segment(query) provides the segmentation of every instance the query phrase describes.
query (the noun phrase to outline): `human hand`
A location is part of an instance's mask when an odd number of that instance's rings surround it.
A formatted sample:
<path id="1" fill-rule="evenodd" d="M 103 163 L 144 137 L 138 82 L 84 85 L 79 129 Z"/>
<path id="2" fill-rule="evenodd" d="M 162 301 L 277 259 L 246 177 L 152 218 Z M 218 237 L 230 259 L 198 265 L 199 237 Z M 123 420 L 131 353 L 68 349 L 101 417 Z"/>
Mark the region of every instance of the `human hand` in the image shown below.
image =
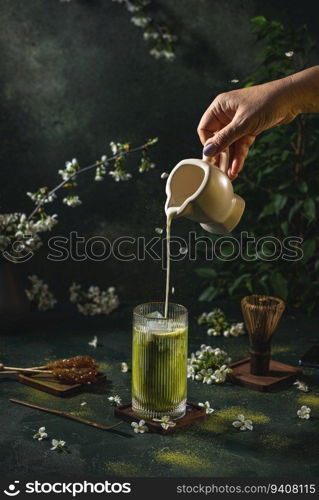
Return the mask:
<path id="1" fill-rule="evenodd" d="M 205 112 L 201 119 L 197 130 L 201 141 L 204 147 L 203 153 L 207 156 L 216 156 L 227 147 L 230 147 L 230 160 L 228 172 L 229 179 L 234 180 L 242 169 L 249 150 L 258 134 L 272 127 L 292 121 L 299 112 L 299 108 L 295 105 L 294 90 L 291 77 L 290 77 L 260 85 L 240 89 L 220 94 L 214 100 Z"/>

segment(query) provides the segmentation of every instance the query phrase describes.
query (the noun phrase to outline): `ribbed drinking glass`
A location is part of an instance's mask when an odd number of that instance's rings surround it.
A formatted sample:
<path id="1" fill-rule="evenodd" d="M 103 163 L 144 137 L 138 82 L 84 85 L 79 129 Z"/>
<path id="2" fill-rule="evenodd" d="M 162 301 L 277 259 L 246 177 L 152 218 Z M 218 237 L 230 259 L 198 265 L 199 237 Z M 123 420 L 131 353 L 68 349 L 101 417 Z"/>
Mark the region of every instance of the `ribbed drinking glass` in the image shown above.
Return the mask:
<path id="1" fill-rule="evenodd" d="M 185 414 L 187 389 L 187 348 L 188 326 L 188 313 L 186 308 L 180 304 L 169 303 L 167 317 L 164 317 L 164 302 L 154 302 L 138 305 L 133 312 L 133 342 L 132 365 L 132 409 L 139 416 L 146 419 L 159 418 L 165 415 L 175 418 L 180 418 Z"/>

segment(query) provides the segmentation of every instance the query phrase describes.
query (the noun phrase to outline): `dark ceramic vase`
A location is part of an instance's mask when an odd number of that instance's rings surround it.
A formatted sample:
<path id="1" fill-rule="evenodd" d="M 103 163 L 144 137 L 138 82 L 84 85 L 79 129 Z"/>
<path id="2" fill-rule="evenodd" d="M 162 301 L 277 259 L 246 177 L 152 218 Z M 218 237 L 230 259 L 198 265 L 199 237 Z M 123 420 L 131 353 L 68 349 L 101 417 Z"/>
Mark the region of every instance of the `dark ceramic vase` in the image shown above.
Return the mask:
<path id="1" fill-rule="evenodd" d="M 7 262 L 0 262 L 0 318 L 17 318 L 28 313 L 30 310 L 30 303 L 26 295 L 20 275 L 19 268 L 20 264 L 16 264 Z"/>

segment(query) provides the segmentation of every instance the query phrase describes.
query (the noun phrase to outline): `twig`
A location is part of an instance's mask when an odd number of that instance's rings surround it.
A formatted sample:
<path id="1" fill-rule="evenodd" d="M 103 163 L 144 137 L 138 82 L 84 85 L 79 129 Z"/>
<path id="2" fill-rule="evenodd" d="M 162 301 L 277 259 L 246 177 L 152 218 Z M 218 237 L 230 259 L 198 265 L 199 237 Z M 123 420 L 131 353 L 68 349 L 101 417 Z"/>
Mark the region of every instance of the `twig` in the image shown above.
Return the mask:
<path id="1" fill-rule="evenodd" d="M 97 161 L 92 164 L 85 167 L 81 168 L 68 177 L 68 179 L 62 181 L 46 195 L 46 199 L 47 198 L 52 195 L 58 190 L 68 183 L 74 178 L 79 175 L 94 168 L 98 167 L 104 164 L 104 161 Z M 116 160 L 119 158 L 124 157 L 132 153 L 145 150 L 151 145 L 147 142 L 139 147 L 129 149 L 113 156 L 107 159 L 108 162 Z M 45 199 L 39 201 L 32 212 L 30 214 L 27 219 L 30 220 L 36 213 L 45 203 Z"/>
<path id="2" fill-rule="evenodd" d="M 110 426 L 106 426 L 83 418 L 75 416 L 71 414 L 62 411 L 36 405 L 32 403 L 12 398 L 9 400 L 13 403 L 25 406 L 45 412 L 49 413 L 66 418 L 72 420 L 103 430 L 118 434 L 124 437 L 129 437 L 129 438 L 133 437 L 132 435 L 115 429 L 114 428 L 124 423 L 124 420 Z"/>
<path id="3" fill-rule="evenodd" d="M 35 373 L 39 373 L 52 374 L 52 371 L 50 370 L 39 369 L 27 368 L 11 367 L 7 366 L 3 366 L 3 369 L 0 368 L 0 374 L 3 373 L 4 370 L 10 372 L 32 373 L 35 374 Z"/>

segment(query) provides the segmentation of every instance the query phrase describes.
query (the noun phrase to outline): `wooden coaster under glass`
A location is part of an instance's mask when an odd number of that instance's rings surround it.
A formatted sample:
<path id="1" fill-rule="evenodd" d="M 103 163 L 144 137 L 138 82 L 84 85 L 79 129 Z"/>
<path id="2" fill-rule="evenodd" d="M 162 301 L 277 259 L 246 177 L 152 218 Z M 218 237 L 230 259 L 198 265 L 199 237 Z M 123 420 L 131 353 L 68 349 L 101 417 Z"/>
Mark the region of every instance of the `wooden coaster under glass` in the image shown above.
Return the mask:
<path id="1" fill-rule="evenodd" d="M 184 416 L 175 420 L 172 419 L 176 425 L 174 427 L 170 427 L 166 430 L 162 428 L 161 424 L 152 420 L 143 419 L 150 432 L 162 434 L 166 434 L 180 428 L 191 424 L 206 417 L 206 410 L 194 403 L 188 402 L 186 404 L 186 412 Z M 142 419 L 132 411 L 132 403 L 128 403 L 114 408 L 114 415 L 118 418 L 127 422 L 138 422 Z"/>

